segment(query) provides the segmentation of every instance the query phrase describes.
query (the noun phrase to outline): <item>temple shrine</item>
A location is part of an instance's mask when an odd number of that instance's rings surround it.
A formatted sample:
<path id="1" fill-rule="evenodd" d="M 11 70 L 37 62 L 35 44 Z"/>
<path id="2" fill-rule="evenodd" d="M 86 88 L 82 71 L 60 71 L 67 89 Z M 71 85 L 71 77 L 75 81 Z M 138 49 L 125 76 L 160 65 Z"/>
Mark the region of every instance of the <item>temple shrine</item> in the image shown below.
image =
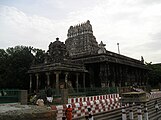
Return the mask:
<path id="1" fill-rule="evenodd" d="M 144 63 L 143 57 L 140 61 L 129 57 L 106 50 L 105 45 L 101 40 L 99 45 L 93 33 L 92 26 L 89 20 L 87 22 L 77 25 L 69 27 L 67 35 L 67 38 L 64 43 L 59 40 L 59 38 L 56 38 L 56 41 L 50 43 L 49 48 L 50 49 L 46 52 L 46 56 L 43 64 L 32 65 L 28 71 L 30 78 L 30 89 L 33 90 L 43 89 L 48 86 L 51 86 L 59 95 L 60 89 L 66 88 L 70 88 L 76 91 L 81 88 L 83 89 L 88 88 L 96 88 L 117 87 L 121 87 L 134 85 L 143 86 L 147 84 L 148 77 L 147 74 L 147 69 Z"/>

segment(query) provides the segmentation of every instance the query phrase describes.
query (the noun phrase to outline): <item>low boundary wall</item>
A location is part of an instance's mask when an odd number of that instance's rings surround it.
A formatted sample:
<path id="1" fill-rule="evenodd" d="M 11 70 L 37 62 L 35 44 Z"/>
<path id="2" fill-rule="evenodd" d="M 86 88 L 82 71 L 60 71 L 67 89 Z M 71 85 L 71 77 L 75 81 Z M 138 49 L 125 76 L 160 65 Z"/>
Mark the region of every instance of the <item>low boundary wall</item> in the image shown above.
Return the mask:
<path id="1" fill-rule="evenodd" d="M 108 111 L 113 109 L 120 108 L 121 104 L 120 105 L 119 98 L 120 100 L 119 94 L 110 94 L 108 95 L 103 95 L 87 97 L 73 98 L 68 99 L 68 104 L 63 105 L 51 106 L 52 111 L 53 110 L 56 110 L 57 112 L 56 117 L 57 115 L 57 120 L 62 120 L 62 117 L 66 116 L 65 115 L 65 111 L 68 105 L 72 105 L 71 106 L 73 109 L 73 118 L 75 118 L 87 115 L 88 113 L 88 112 L 87 108 L 91 108 L 91 109 L 93 113 L 93 114 L 101 112 Z"/>
<path id="2" fill-rule="evenodd" d="M 161 91 L 157 91 L 155 92 L 150 92 L 150 99 L 154 99 L 160 97 L 161 97 Z"/>

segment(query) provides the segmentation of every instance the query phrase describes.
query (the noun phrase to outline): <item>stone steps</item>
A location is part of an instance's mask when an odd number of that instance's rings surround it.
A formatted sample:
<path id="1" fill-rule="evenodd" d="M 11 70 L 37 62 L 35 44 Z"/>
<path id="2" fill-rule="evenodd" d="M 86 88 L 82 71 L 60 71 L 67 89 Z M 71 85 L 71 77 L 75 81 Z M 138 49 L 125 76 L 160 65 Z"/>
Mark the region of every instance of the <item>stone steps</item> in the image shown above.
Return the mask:
<path id="1" fill-rule="evenodd" d="M 106 112 L 98 114 L 97 114 L 94 116 L 95 120 L 121 120 L 122 118 L 121 108 L 111 111 Z M 146 107 L 148 108 L 149 120 L 157 120 L 160 116 L 161 118 L 161 111 L 157 111 L 159 112 L 157 114 L 154 107 L 154 103 L 156 99 L 155 100 L 152 100 L 147 103 L 148 106 Z M 137 120 L 137 106 L 135 106 L 137 105 L 133 106 L 134 120 Z M 161 106 L 161 98 L 158 98 L 157 101 L 158 99 L 159 106 Z M 126 112 L 129 113 L 129 109 L 131 108 L 127 107 L 126 110 Z M 144 116 L 143 112 L 144 110 L 144 106 L 142 106 L 142 113 Z M 127 119 L 129 116 L 127 113 Z"/>
<path id="2" fill-rule="evenodd" d="M 122 118 L 122 108 L 120 108 L 113 111 L 114 112 L 109 111 L 108 113 L 100 114 L 102 115 L 97 115 L 95 116 L 95 120 L 121 120 Z M 137 107 L 135 106 L 133 106 L 133 112 L 136 113 L 137 111 Z M 128 112 L 130 108 L 128 106 L 126 109 L 127 113 Z M 137 116 L 137 114 L 134 114 L 134 118 L 138 117 Z M 127 116 L 128 118 L 128 113 Z"/>
<path id="3" fill-rule="evenodd" d="M 95 120 L 105 120 L 109 119 L 116 120 L 120 118 L 121 114 L 121 108 L 120 108 L 116 110 L 113 110 L 99 114 L 94 115 Z"/>

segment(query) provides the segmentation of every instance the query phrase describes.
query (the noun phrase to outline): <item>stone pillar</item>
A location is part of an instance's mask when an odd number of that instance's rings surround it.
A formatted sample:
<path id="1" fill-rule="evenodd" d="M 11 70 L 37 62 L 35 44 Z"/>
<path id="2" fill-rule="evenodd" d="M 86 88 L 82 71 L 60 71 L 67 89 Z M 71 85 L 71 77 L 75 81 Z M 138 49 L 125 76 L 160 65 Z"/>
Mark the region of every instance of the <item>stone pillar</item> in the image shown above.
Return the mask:
<path id="1" fill-rule="evenodd" d="M 101 89 L 103 87 L 105 87 L 105 79 L 104 81 L 105 77 L 104 72 L 105 72 L 104 67 L 106 67 L 104 63 L 100 63 L 100 69 L 99 76 L 101 85 Z"/>
<path id="2" fill-rule="evenodd" d="M 142 120 L 142 116 L 141 105 L 139 103 L 137 111 L 138 116 L 138 120 Z"/>
<path id="3" fill-rule="evenodd" d="M 50 73 L 48 72 L 46 72 L 47 80 L 47 86 L 50 86 Z"/>
<path id="4" fill-rule="evenodd" d="M 122 108 L 122 120 L 127 120 L 126 110 L 125 109 L 125 105 L 123 105 Z"/>
<path id="5" fill-rule="evenodd" d="M 112 72 L 113 72 L 113 79 L 111 83 L 112 87 L 115 87 L 115 83 L 116 83 L 116 72 L 115 72 L 115 66 L 114 65 L 112 66 Z M 112 83 L 112 82 L 114 82 Z M 120 87 L 118 86 L 118 87 Z M 114 83 L 114 84 L 113 83 Z"/>
<path id="6" fill-rule="evenodd" d="M 37 74 L 39 73 L 35 74 L 36 78 L 36 90 L 38 93 L 39 87 L 39 74 Z"/>
<path id="7" fill-rule="evenodd" d="M 147 103 L 145 103 L 144 106 L 144 120 L 149 120 L 148 115 L 147 107 Z"/>
<path id="8" fill-rule="evenodd" d="M 85 73 L 83 73 L 83 87 L 85 91 Z"/>
<path id="9" fill-rule="evenodd" d="M 117 63 L 116 68 L 116 81 L 118 82 L 116 82 L 120 88 L 122 86 L 120 76 L 120 67 Z"/>
<path id="10" fill-rule="evenodd" d="M 77 93 L 78 91 L 78 85 L 79 73 L 76 73 L 76 83 Z"/>
<path id="11" fill-rule="evenodd" d="M 89 75 L 90 79 L 89 77 L 90 81 L 90 86 L 92 89 L 95 85 L 94 81 L 93 83 L 94 79 L 94 72 L 92 67 L 89 67 L 89 71 L 90 77 Z"/>
<path id="12" fill-rule="evenodd" d="M 60 72 L 56 71 L 58 72 L 54 72 L 56 75 L 56 93 L 58 96 L 59 92 L 59 76 Z"/>
<path id="13" fill-rule="evenodd" d="M 138 83 L 138 86 L 140 86 L 141 80 L 141 70 L 139 70 L 138 76 L 139 76 L 138 81 L 137 85 Z"/>
<path id="14" fill-rule="evenodd" d="M 133 120 L 134 119 L 133 114 L 133 104 L 131 103 L 129 103 L 130 107 L 129 116 L 129 120 Z"/>
<path id="15" fill-rule="evenodd" d="M 120 69 L 120 78 L 121 84 L 125 83 L 123 84 L 127 83 L 123 78 L 123 66 L 121 64 Z"/>
<path id="16" fill-rule="evenodd" d="M 68 85 L 67 87 L 68 79 L 68 74 L 70 73 L 66 72 L 65 73 L 65 87 L 67 90 Z"/>
<path id="17" fill-rule="evenodd" d="M 108 78 L 109 75 L 111 75 L 110 65 L 107 63 L 107 87 L 109 87 L 110 82 Z"/>
<path id="18" fill-rule="evenodd" d="M 124 67 L 123 74 L 124 78 L 124 82 L 127 82 L 125 83 L 130 84 L 128 78 L 128 69 L 125 65 Z"/>
<path id="19" fill-rule="evenodd" d="M 30 87 L 29 91 L 30 89 L 29 93 L 33 92 L 32 91 L 32 74 L 28 75 L 30 76 L 30 84 L 29 89 Z"/>
<path id="20" fill-rule="evenodd" d="M 109 64 L 104 64 L 106 65 L 104 71 L 104 77 L 105 87 L 107 87 L 108 75 L 108 67 L 107 69 L 108 65 Z"/>
<path id="21" fill-rule="evenodd" d="M 145 84 L 147 87 L 148 83 L 148 73 L 146 72 Z"/>

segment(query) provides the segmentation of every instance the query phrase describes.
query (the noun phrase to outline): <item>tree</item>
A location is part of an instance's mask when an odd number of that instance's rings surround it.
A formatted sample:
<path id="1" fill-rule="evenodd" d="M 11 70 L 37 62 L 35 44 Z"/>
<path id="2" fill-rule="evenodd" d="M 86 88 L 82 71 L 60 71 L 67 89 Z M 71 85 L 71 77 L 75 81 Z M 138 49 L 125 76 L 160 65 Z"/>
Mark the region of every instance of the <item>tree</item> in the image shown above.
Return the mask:
<path id="1" fill-rule="evenodd" d="M 7 70 L 7 78 L 8 76 L 7 80 L 8 84 L 7 87 L 10 88 L 27 88 L 26 83 L 28 82 L 27 77 L 28 79 L 27 75 L 27 71 L 29 68 L 32 62 L 34 57 L 31 52 L 32 48 L 30 47 L 21 46 L 17 46 L 13 48 L 8 48 L 6 51 L 8 55 L 8 59 L 6 68 Z"/>
<path id="2" fill-rule="evenodd" d="M 8 58 L 6 57 L 8 57 L 6 51 L 2 49 L 0 49 L 0 81 L 1 85 L 0 83 L 0 88 L 4 87 L 6 83 L 6 78 L 7 74 L 6 73 L 6 69 L 5 69 L 7 64 L 6 63 L 6 62 Z"/>
<path id="3" fill-rule="evenodd" d="M 45 57 L 45 51 L 43 50 L 34 48 L 33 50 L 32 48 L 32 51 L 34 55 L 34 64 L 39 64 L 44 63 Z"/>
<path id="4" fill-rule="evenodd" d="M 147 63 L 146 64 L 149 69 L 149 74 L 148 72 L 149 78 L 149 84 L 153 87 L 158 87 L 159 83 L 161 83 L 161 64 L 157 64 Z"/>
<path id="5" fill-rule="evenodd" d="M 27 72 L 32 64 L 34 60 L 36 64 L 39 64 L 44 62 L 45 55 L 45 51 L 40 49 L 32 48 L 34 47 L 18 46 L 14 46 L 16 47 L 11 47 L 5 50 L 1 49 L 0 50 L 0 86 L 1 90 L 3 88 L 7 89 L 5 88 L 13 89 L 11 88 L 18 89 L 28 89 L 29 85 L 29 76 L 27 73 Z"/>

